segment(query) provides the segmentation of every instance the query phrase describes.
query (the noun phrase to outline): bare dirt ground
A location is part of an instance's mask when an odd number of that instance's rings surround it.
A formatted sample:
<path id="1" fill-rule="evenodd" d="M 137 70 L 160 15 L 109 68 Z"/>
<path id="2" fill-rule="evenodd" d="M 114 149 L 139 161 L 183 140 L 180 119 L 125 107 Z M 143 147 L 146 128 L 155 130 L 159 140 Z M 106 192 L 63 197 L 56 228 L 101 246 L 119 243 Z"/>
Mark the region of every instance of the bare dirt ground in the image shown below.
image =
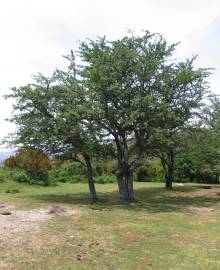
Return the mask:
<path id="1" fill-rule="evenodd" d="M 210 212 L 213 212 L 214 210 L 214 208 L 204 207 L 188 207 L 184 210 L 188 213 L 195 214 L 206 214 Z"/>
<path id="2" fill-rule="evenodd" d="M 2 203 L 0 203 L 0 270 L 17 270 L 18 268 L 11 262 L 11 258 L 17 257 L 19 253 L 22 249 L 26 249 L 35 250 L 40 249 L 46 244 L 51 241 L 55 240 L 48 238 L 44 231 L 47 226 L 52 219 L 58 216 L 69 216 L 76 215 L 80 210 L 71 208 L 58 206 L 53 206 L 26 211 L 22 210 L 16 210 L 14 206 Z M 31 260 L 31 257 L 26 258 L 26 262 Z M 55 239 L 58 236 L 54 236 Z"/>
<path id="3" fill-rule="evenodd" d="M 15 210 L 14 206 L 5 204 L 0 204 L 0 243 L 7 242 L 14 239 L 19 239 L 20 242 L 22 237 L 25 241 L 25 235 L 28 235 L 28 233 L 35 234 L 40 232 L 41 228 L 45 223 L 41 223 L 47 221 L 55 216 L 60 215 L 72 215 L 79 211 L 74 209 L 65 207 L 55 206 L 44 208 L 37 209 L 29 211 Z"/>

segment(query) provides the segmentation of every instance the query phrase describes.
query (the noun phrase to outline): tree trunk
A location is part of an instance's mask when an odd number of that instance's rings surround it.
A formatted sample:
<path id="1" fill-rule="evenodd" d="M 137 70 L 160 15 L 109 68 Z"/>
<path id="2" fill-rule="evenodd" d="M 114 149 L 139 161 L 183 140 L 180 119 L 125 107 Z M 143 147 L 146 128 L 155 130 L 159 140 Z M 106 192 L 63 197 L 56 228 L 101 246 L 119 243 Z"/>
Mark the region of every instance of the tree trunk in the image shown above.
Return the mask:
<path id="1" fill-rule="evenodd" d="M 132 201 L 134 199 L 133 184 L 133 172 L 132 172 L 129 170 L 126 171 L 122 171 L 124 172 L 119 175 L 117 175 L 117 178 L 119 190 L 120 196 L 120 200 L 125 201 Z"/>
<path id="2" fill-rule="evenodd" d="M 128 200 L 133 200 L 134 198 L 133 183 L 133 171 L 132 171 L 129 169 L 127 173 L 127 177 L 128 193 Z"/>
<path id="3" fill-rule="evenodd" d="M 165 176 L 166 184 L 166 189 L 172 189 L 173 177 L 171 171 L 168 170 L 170 169 L 168 169 Z"/>
<path id="4" fill-rule="evenodd" d="M 219 175 L 220 174 L 216 173 L 216 183 L 219 183 Z"/>
<path id="5" fill-rule="evenodd" d="M 171 148 L 166 154 L 167 155 L 163 155 L 160 157 L 162 165 L 164 169 L 165 173 L 165 185 L 166 189 L 172 189 L 173 178 L 174 168 L 174 152 Z"/>
<path id="6" fill-rule="evenodd" d="M 116 174 L 117 178 L 118 187 L 119 191 L 120 200 L 122 200 L 123 186 L 123 176 L 121 174 L 120 172 L 120 174 Z"/>
<path id="7" fill-rule="evenodd" d="M 168 163 L 165 175 L 166 187 L 166 189 L 172 189 L 173 177 L 173 163 L 169 164 Z"/>
<path id="8" fill-rule="evenodd" d="M 115 134 L 115 140 L 118 154 L 117 159 L 118 157 L 118 166 L 116 174 L 117 178 L 118 185 L 120 197 L 120 200 L 125 201 L 130 201 L 134 199 L 133 186 L 133 171 L 130 169 L 129 164 L 129 154 L 128 147 L 126 139 L 125 134 L 121 136 L 121 141 L 118 136 L 119 135 Z"/>
<path id="9" fill-rule="evenodd" d="M 88 183 L 90 194 L 92 200 L 95 201 L 98 199 L 93 178 L 93 170 L 91 162 L 91 159 L 89 155 L 85 155 L 83 156 L 86 163 L 87 171 L 87 177 Z"/>

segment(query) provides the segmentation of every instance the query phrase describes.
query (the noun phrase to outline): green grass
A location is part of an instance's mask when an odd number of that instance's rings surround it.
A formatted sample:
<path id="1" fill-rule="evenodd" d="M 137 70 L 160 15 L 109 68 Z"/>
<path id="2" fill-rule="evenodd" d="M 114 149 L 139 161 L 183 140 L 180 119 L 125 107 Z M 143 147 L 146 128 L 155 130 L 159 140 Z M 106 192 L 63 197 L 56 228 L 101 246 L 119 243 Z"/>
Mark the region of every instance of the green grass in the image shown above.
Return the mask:
<path id="1" fill-rule="evenodd" d="M 188 185 L 184 187 L 177 187 L 172 191 L 166 191 L 161 183 L 135 183 L 135 192 L 136 200 L 129 204 L 122 204 L 118 199 L 117 188 L 115 184 L 97 185 L 97 189 L 100 200 L 96 203 L 91 203 L 89 199 L 86 184 L 64 184 L 54 187 L 42 187 L 8 183 L 0 183 L 0 202 L 16 205 L 17 209 L 29 209 L 49 206 L 54 204 L 64 205 L 79 209 L 79 213 L 74 216 L 58 216 L 51 220 L 41 224 L 43 230 L 38 237 L 19 248 L 8 245 L 7 249 L 0 249 L 0 261 L 5 262 L 3 269 L 29 270 L 36 269 L 49 269 L 53 270 L 62 269 L 76 270 L 87 269 L 102 270 L 106 269 L 135 270 L 160 269 L 158 270 L 199 269 L 220 269 L 220 259 L 219 255 L 220 247 L 220 188 L 216 187 L 212 189 L 203 189 L 198 186 Z M 190 207 L 213 207 L 215 211 L 207 213 L 194 214 L 186 213 L 185 208 Z M 17 186 L 21 192 L 14 194 L 8 194 L 3 191 L 12 185 Z"/>

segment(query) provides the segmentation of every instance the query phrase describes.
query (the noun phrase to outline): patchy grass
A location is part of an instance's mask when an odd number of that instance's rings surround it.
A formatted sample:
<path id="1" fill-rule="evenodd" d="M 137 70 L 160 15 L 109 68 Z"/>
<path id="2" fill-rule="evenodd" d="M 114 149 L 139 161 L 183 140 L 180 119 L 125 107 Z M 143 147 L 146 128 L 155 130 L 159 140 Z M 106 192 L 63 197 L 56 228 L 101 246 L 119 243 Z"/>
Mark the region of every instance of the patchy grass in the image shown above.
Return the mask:
<path id="1" fill-rule="evenodd" d="M 183 187 L 175 187 L 173 191 L 165 191 L 162 184 L 154 183 L 135 183 L 135 189 L 136 201 L 129 204 L 123 204 L 119 202 L 115 184 L 97 185 L 100 201 L 92 204 L 88 198 L 87 184 L 63 184 L 56 187 L 46 187 L 32 186 L 20 184 L 12 188 L 19 188 L 19 194 L 4 193 L 13 183 L 0 183 L 0 203 L 12 205 L 18 210 L 27 211 L 51 207 L 69 207 L 78 211 L 72 215 L 55 215 L 49 219 L 39 221 L 35 227 L 30 221 L 29 230 L 23 231 L 19 230 L 10 236 L 10 240 L 0 241 L 0 270 L 14 269 L 18 270 L 51 269 L 56 270 L 60 269 L 75 270 L 87 269 L 102 270 L 118 269 L 123 270 L 173 269 L 177 270 L 181 269 L 214 269 L 220 269 L 220 188 L 216 186 L 210 189 L 205 189 L 200 186 L 187 185 Z"/>

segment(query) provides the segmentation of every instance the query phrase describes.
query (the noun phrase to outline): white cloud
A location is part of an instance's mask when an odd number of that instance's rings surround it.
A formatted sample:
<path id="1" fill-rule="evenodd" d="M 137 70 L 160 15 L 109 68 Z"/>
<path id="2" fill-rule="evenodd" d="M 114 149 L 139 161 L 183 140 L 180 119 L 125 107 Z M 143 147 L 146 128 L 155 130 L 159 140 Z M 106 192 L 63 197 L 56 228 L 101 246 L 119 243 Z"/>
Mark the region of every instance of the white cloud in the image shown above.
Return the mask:
<path id="1" fill-rule="evenodd" d="M 207 67 L 216 67 L 215 75 L 210 79 L 213 90 L 220 93 L 220 72 L 219 39 L 220 29 L 220 0 L 214 0 L 138 0 L 61 0 L 37 0 L 8 0 L 0 2 L 0 35 L 1 39 L 0 46 L 0 95 L 8 93 L 11 86 L 17 86 L 29 82 L 32 75 L 41 72 L 49 75 L 57 67 L 65 67 L 65 61 L 61 56 L 66 54 L 76 45 L 78 40 L 99 35 L 106 35 L 110 38 L 117 38 L 123 36 L 129 28 L 139 33 L 142 29 L 160 33 L 170 42 L 182 41 L 177 52 L 179 57 L 185 57 L 199 53 L 198 64 Z M 12 126 L 3 120 L 10 115 L 10 103 L 0 98 L 0 126 L 0 139 L 9 131 L 14 130 Z"/>

